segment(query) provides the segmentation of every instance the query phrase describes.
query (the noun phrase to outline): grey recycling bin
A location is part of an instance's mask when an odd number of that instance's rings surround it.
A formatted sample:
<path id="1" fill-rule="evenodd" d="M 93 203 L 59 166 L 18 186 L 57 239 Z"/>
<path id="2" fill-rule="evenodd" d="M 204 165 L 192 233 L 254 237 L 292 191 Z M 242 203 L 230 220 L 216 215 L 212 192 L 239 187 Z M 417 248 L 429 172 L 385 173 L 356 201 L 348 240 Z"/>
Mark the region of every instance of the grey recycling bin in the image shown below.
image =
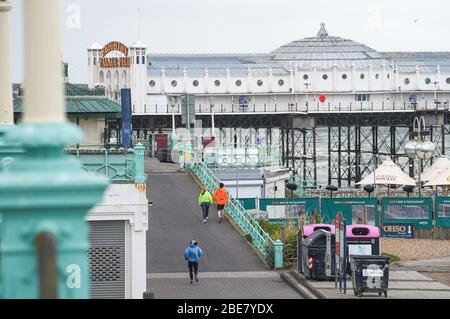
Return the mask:
<path id="1" fill-rule="evenodd" d="M 335 234 L 332 234 L 324 230 L 319 230 L 302 240 L 302 268 L 303 272 L 307 278 L 315 280 L 334 280 L 335 256 Z M 327 254 L 327 236 L 331 237 L 328 249 L 330 254 Z M 328 274 L 326 273 L 328 268 Z"/>
<path id="2" fill-rule="evenodd" d="M 380 296 L 384 293 L 385 297 L 387 297 L 388 284 L 389 280 L 389 258 L 385 256 L 373 255 L 370 256 L 366 255 L 355 255 L 350 257 L 352 272 L 352 282 L 355 296 L 361 297 L 364 292 L 376 292 Z"/>
<path id="3" fill-rule="evenodd" d="M 308 237 L 316 231 L 321 229 L 329 232 L 333 234 L 335 234 L 335 226 L 330 224 L 311 224 L 309 225 L 305 225 L 301 227 L 300 228 L 297 234 L 297 272 L 299 273 L 303 273 L 302 256 L 302 243 L 304 239 Z"/>

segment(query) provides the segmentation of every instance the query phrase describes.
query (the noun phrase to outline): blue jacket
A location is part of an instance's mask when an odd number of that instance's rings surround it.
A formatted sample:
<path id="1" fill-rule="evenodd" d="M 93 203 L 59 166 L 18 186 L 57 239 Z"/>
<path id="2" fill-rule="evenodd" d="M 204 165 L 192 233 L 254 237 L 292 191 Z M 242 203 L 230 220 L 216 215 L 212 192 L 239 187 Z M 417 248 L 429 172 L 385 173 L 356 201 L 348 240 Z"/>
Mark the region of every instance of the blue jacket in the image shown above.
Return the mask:
<path id="1" fill-rule="evenodd" d="M 185 261 L 186 260 L 190 262 L 198 262 L 199 259 L 203 256 L 203 252 L 201 248 L 199 246 L 195 245 L 190 245 L 184 252 Z"/>

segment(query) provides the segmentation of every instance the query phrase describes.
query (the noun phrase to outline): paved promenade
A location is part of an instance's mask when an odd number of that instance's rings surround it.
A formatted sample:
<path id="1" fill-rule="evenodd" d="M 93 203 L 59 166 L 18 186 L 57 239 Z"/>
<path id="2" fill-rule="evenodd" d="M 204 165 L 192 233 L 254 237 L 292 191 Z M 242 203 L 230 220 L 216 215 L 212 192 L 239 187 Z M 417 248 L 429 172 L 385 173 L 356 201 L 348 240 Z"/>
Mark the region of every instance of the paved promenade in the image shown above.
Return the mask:
<path id="1" fill-rule="evenodd" d="M 151 160 L 146 160 L 146 173 L 148 177 L 148 199 L 154 203 L 149 212 L 149 230 L 147 236 L 147 255 L 148 291 L 155 292 L 155 298 L 301 298 L 298 294 L 286 284 L 282 280 L 277 272 L 269 271 L 253 250 L 235 229 L 227 221 L 219 225 L 216 221 L 216 212 L 213 207 L 210 212 L 209 223 L 203 225 L 201 210 L 197 202 L 200 188 L 187 173 L 178 171 L 177 165 L 161 163 Z M 192 286 L 189 283 L 186 263 L 183 257 L 183 252 L 191 239 L 196 239 L 206 254 L 200 261 L 199 272 L 200 283 Z"/>

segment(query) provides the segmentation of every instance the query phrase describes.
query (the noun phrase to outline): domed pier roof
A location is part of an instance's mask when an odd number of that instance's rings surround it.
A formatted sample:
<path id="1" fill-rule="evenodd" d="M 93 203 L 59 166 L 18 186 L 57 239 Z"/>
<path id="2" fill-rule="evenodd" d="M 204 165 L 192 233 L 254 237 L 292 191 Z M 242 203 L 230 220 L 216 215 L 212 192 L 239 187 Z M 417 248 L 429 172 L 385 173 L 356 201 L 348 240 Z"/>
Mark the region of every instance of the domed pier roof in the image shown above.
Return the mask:
<path id="1" fill-rule="evenodd" d="M 356 68 L 364 68 L 371 65 L 375 68 L 380 66 L 383 62 L 389 66 L 389 61 L 384 59 L 381 54 L 367 46 L 351 40 L 333 36 L 329 36 L 323 23 L 316 37 L 310 37 L 295 41 L 282 46 L 271 52 L 274 56 L 273 59 L 282 63 L 293 66 L 295 64 L 302 69 L 310 69 L 316 66 L 320 69 L 329 69 L 335 65 L 339 68 L 349 69 L 354 64 Z"/>

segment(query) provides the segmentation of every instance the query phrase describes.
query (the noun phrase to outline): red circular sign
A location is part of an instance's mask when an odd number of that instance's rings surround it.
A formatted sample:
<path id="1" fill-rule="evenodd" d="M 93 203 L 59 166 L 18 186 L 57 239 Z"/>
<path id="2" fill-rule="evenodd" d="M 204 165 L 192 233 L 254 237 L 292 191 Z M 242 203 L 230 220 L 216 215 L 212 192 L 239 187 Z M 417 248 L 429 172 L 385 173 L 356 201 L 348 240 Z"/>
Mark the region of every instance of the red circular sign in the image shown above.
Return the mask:
<path id="1" fill-rule="evenodd" d="M 319 99 L 320 102 L 323 103 L 326 101 L 326 95 L 322 94 L 320 94 Z"/>

